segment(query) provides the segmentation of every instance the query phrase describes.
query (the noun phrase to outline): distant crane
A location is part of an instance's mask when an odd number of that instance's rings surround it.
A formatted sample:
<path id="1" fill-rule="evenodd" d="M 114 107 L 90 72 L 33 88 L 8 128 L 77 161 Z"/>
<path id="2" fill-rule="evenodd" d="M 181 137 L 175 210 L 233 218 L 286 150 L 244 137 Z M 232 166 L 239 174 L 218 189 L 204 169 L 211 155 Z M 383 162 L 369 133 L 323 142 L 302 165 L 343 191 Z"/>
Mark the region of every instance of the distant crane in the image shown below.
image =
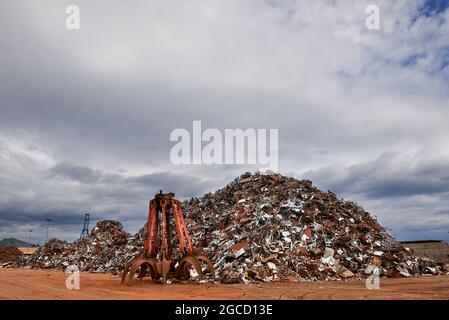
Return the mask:
<path id="1" fill-rule="evenodd" d="M 83 228 L 79 239 L 85 238 L 83 237 L 88 236 L 89 232 L 89 226 L 90 214 L 88 213 L 86 213 L 84 219 L 84 223 Z"/>

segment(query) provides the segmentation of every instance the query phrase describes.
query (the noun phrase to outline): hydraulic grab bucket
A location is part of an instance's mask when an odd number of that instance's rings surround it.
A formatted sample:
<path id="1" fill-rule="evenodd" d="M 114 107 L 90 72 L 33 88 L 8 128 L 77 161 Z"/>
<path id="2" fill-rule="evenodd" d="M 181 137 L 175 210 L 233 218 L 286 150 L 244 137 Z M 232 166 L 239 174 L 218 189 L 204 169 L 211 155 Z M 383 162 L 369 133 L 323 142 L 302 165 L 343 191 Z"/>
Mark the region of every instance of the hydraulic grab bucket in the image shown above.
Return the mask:
<path id="1" fill-rule="evenodd" d="M 163 194 L 161 190 L 149 204 L 149 212 L 147 226 L 147 237 L 142 254 L 128 262 L 124 267 L 122 275 L 122 282 L 132 283 L 136 275 L 141 279 L 146 276 L 150 276 L 152 280 L 157 280 L 161 279 L 164 284 L 168 278 L 175 278 L 181 280 L 186 280 L 190 278 L 190 269 L 193 268 L 201 279 L 206 271 L 214 275 L 214 269 L 212 263 L 209 258 L 204 255 L 195 255 L 192 244 L 184 219 L 181 204 L 179 200 L 174 199 L 174 193 Z M 180 257 L 176 258 L 172 257 L 173 252 L 170 239 L 170 219 L 173 219 L 179 244 Z"/>

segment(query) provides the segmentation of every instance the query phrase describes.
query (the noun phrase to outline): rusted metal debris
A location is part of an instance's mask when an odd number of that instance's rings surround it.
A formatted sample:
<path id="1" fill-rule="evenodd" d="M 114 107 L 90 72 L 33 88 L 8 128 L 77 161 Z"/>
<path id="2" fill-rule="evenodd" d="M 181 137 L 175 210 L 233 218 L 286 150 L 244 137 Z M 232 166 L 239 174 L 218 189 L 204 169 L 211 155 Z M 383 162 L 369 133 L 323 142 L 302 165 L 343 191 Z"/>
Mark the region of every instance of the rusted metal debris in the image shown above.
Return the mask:
<path id="1" fill-rule="evenodd" d="M 0 247 L 0 265 L 4 267 L 5 267 L 15 262 L 22 256 L 22 252 L 18 249 L 14 247 Z"/>
<path id="2" fill-rule="evenodd" d="M 30 268 L 43 268 L 47 269 L 58 268 L 64 269 L 70 265 L 77 265 L 80 271 L 97 272 L 106 272 L 114 274 L 119 274 L 122 270 L 125 262 L 139 254 L 138 248 L 143 246 L 143 235 L 139 234 L 132 236 L 125 232 L 121 223 L 117 221 L 109 220 L 99 221 L 88 236 L 71 244 L 64 241 L 54 239 L 43 246 L 34 254 L 27 256 L 22 256 L 17 263 L 10 267 L 18 266 Z"/>
<path id="3" fill-rule="evenodd" d="M 318 190 L 308 180 L 300 180 L 271 173 L 244 174 L 216 192 L 176 205 L 183 208 L 185 222 L 193 247 L 201 248 L 204 255 L 211 257 L 215 273 L 205 273 L 202 281 L 227 283 L 265 281 L 341 280 L 368 277 L 378 266 L 383 277 L 402 277 L 439 274 L 442 268 L 429 259 L 416 257 L 399 244 L 372 216 L 357 204 L 337 198 L 335 194 Z M 148 235 L 147 224 L 134 237 L 124 232 L 121 223 L 116 221 L 100 221 L 89 236 L 73 244 L 62 242 L 47 244 L 33 255 L 19 258 L 20 263 L 9 265 L 45 268 L 63 268 L 72 264 L 78 265 L 81 271 L 121 273 L 126 262 L 141 255 Z M 168 219 L 170 245 L 173 252 L 173 261 L 182 257 L 179 245 L 174 219 Z M 199 280 L 199 273 L 193 268 L 190 272 L 190 278 Z"/>
<path id="4" fill-rule="evenodd" d="M 307 180 L 299 180 L 271 173 L 244 174 L 223 188 L 199 198 L 184 203 L 193 241 L 212 258 L 218 276 L 215 280 L 227 283 L 261 281 L 341 280 L 351 278 L 361 278 L 367 275 L 365 271 L 372 263 L 381 266 L 382 276 L 397 277 L 438 274 L 441 269 L 430 259 L 416 257 L 404 248 L 367 212 L 357 204 L 337 198 L 332 192 L 322 192 L 316 188 Z"/>

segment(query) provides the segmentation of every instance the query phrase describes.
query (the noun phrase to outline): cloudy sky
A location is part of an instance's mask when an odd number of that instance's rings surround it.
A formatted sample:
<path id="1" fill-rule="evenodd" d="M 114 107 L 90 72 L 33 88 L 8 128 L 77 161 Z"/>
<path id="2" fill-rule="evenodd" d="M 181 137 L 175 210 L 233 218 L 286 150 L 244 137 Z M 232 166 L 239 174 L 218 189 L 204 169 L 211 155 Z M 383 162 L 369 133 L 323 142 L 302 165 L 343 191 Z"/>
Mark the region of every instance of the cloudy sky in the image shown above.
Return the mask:
<path id="1" fill-rule="evenodd" d="M 447 1 L 403 0 L 240 1 L 236 0 L 218 1 L 124 1 L 0 0 L 0 238 L 13 237 L 28 240 L 28 230 L 33 229 L 32 241 L 42 243 L 45 237 L 45 218 L 51 219 L 50 236 L 72 241 L 80 235 L 84 212 L 90 212 L 93 220 L 119 219 L 129 232 L 134 232 L 145 223 L 148 200 L 160 189 L 175 192 L 179 198 L 198 196 L 224 185 L 243 172 L 258 170 L 254 166 L 230 165 L 172 165 L 170 159 L 170 132 L 177 128 L 191 129 L 193 120 L 201 120 L 204 128 L 279 128 L 279 171 L 283 174 L 312 180 L 318 187 L 359 203 L 370 212 L 400 240 L 425 239 L 449 239 L 449 11 Z M 80 30 L 67 30 L 65 7 L 74 3 L 80 8 Z M 373 4 L 380 8 L 380 30 L 368 30 L 365 25 L 367 6 Z"/>

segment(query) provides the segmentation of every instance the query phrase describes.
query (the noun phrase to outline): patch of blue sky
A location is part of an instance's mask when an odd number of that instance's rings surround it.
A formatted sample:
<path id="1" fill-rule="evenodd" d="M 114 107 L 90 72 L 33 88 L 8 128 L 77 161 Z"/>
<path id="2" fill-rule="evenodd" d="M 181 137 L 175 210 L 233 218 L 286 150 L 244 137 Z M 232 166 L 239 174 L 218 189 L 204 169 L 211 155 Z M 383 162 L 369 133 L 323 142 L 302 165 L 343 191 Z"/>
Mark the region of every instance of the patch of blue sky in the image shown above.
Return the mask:
<path id="1" fill-rule="evenodd" d="M 431 16 L 436 15 L 437 15 L 444 12 L 449 6 L 449 0 L 428 0 L 424 2 L 424 4 L 418 9 L 419 15 Z"/>

